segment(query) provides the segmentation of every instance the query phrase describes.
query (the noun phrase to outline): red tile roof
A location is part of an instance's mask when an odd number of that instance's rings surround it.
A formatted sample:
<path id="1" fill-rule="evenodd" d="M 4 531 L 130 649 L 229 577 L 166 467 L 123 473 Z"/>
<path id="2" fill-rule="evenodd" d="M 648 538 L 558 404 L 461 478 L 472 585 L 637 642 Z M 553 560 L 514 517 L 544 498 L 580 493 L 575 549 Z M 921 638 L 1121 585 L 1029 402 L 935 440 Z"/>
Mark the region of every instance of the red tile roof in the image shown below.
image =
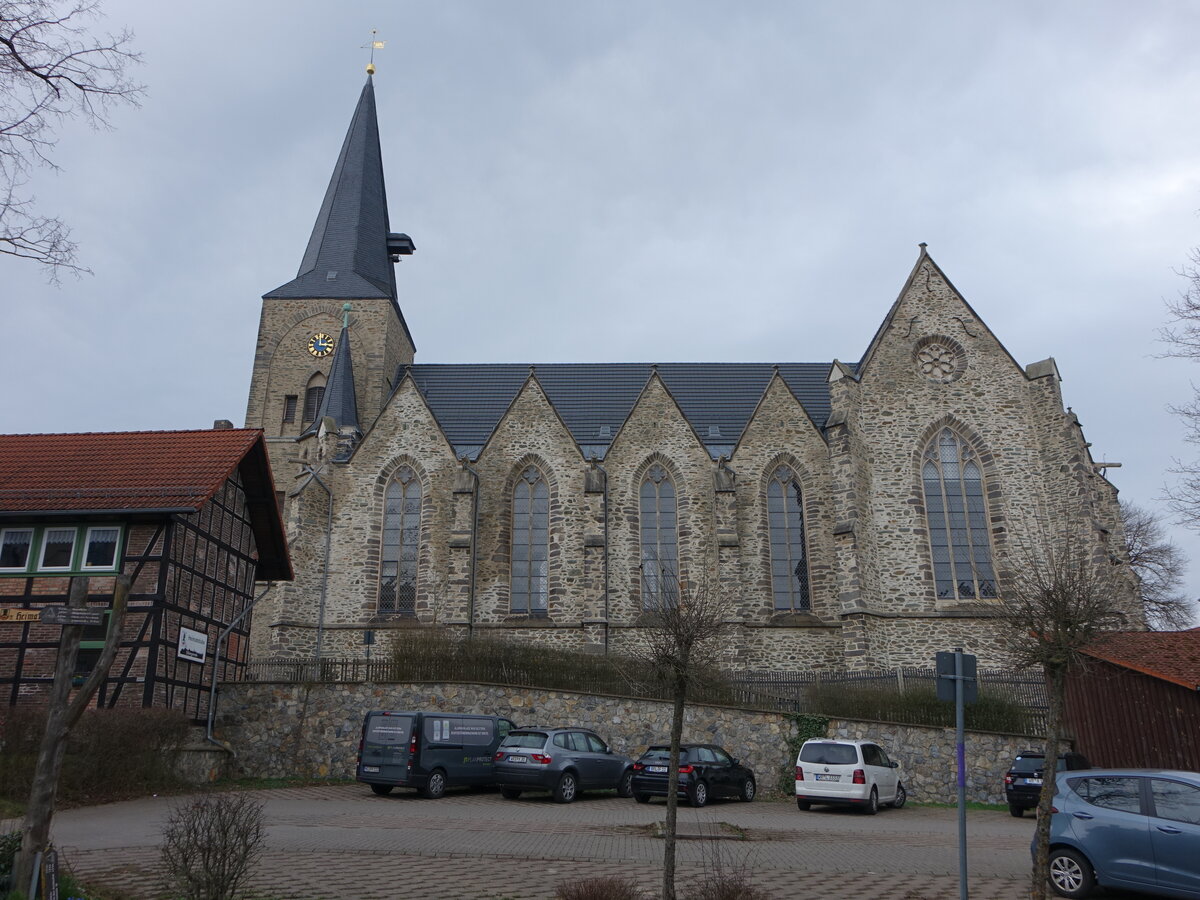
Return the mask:
<path id="1" fill-rule="evenodd" d="M 1098 659 L 1195 690 L 1200 690 L 1200 628 L 1185 631 L 1169 632 L 1116 632 L 1083 651 Z"/>
<path id="2" fill-rule="evenodd" d="M 184 509 L 198 510 L 235 470 L 260 437 L 261 432 L 249 429 L 58 434 L 0 435 L 0 512 L 75 512 Z"/>

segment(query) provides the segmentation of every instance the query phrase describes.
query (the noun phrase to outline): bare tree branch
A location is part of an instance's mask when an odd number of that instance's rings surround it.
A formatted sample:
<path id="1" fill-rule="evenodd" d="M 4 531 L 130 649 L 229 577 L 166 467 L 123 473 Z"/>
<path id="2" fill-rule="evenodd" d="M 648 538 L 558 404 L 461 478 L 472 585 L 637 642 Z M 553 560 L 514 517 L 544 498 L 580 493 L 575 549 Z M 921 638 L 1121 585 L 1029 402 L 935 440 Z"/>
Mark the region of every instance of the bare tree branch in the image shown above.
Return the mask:
<path id="1" fill-rule="evenodd" d="M 110 128 L 108 115 L 117 104 L 137 105 L 144 88 L 128 79 L 126 69 L 141 58 L 129 49 L 132 36 L 126 29 L 117 34 L 92 35 L 86 24 L 101 17 L 99 0 L 75 0 L 66 4 L 43 0 L 0 0 L 0 253 L 46 265 L 48 278 L 54 283 L 63 271 L 79 274 L 89 271 L 77 263 L 77 249 L 63 220 L 35 212 L 34 196 L 22 193 L 35 167 L 57 168 L 50 157 L 57 142 L 56 129 L 66 120 L 80 117 L 94 128 Z"/>
<path id="2" fill-rule="evenodd" d="M 1155 514 L 1128 501 L 1121 501 L 1120 506 L 1130 567 L 1138 577 L 1139 592 L 1148 622 L 1152 627 L 1160 629 L 1177 629 L 1185 627 L 1191 622 L 1193 608 L 1191 602 L 1181 591 L 1188 561 L 1182 550 L 1167 539 L 1163 525 Z"/>

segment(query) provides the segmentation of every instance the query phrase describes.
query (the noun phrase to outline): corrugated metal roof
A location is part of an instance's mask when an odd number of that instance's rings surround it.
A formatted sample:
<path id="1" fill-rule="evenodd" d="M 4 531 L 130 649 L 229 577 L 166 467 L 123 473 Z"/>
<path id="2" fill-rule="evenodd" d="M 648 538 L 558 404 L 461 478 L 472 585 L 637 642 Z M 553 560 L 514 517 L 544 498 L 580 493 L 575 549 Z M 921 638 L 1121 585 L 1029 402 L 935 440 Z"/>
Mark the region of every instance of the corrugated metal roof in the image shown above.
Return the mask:
<path id="1" fill-rule="evenodd" d="M 829 415 L 828 363 L 581 363 L 573 364 L 415 364 L 410 367 L 412 377 L 457 453 L 474 459 L 532 372 L 585 455 L 603 457 L 655 369 L 712 456 L 727 455 L 740 437 L 776 370 L 795 394 L 818 427 L 822 427 Z"/>

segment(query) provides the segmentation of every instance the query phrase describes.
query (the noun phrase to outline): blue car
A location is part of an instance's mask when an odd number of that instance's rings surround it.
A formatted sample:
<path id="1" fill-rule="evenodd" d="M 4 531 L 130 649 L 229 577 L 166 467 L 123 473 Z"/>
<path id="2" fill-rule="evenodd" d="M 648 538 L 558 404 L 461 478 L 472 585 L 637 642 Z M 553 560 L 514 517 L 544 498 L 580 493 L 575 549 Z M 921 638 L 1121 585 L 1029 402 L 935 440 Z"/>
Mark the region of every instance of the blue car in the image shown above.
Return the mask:
<path id="1" fill-rule="evenodd" d="M 1200 899 L 1200 773 L 1142 769 L 1095 769 L 1061 773 L 1053 803 L 1050 831 L 1050 883 L 1056 893 L 1063 897 L 1080 898 L 1089 896 L 1097 886 L 1147 892 L 1164 897 Z"/>

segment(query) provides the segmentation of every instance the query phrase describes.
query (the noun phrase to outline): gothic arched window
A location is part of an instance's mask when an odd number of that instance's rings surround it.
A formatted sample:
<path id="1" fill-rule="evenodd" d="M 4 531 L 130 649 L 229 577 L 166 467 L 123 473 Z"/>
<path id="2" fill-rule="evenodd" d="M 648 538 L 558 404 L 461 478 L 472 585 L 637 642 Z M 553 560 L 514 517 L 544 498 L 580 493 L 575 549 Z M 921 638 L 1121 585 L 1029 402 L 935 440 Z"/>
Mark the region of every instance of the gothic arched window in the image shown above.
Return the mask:
<path id="1" fill-rule="evenodd" d="M 678 552 L 677 541 L 676 496 L 673 484 L 664 468 L 658 464 L 651 466 L 641 486 L 639 500 L 643 609 L 652 610 L 676 604 L 678 595 Z"/>
<path id="2" fill-rule="evenodd" d="M 388 484 L 385 494 L 383 530 L 382 534 L 378 610 L 382 614 L 394 614 L 415 615 L 415 607 L 422 490 L 420 482 L 412 468 L 402 465 Z"/>
<path id="3" fill-rule="evenodd" d="M 968 442 L 948 428 L 940 431 L 930 442 L 923 455 L 922 476 L 937 598 L 948 600 L 995 599 L 997 595 L 988 530 L 988 517 L 982 471 L 975 452 Z"/>
<path id="4" fill-rule="evenodd" d="M 549 501 L 547 484 L 538 468 L 531 466 L 523 471 L 513 490 L 512 511 L 511 568 L 511 585 L 510 606 L 512 612 L 546 616 L 548 592 L 547 576 Z"/>
<path id="5" fill-rule="evenodd" d="M 769 526 L 772 585 L 775 609 L 781 611 L 807 611 L 810 607 L 808 567 L 805 549 L 802 496 L 799 481 L 789 468 L 781 466 L 773 474 L 767 488 L 767 502 Z"/>

